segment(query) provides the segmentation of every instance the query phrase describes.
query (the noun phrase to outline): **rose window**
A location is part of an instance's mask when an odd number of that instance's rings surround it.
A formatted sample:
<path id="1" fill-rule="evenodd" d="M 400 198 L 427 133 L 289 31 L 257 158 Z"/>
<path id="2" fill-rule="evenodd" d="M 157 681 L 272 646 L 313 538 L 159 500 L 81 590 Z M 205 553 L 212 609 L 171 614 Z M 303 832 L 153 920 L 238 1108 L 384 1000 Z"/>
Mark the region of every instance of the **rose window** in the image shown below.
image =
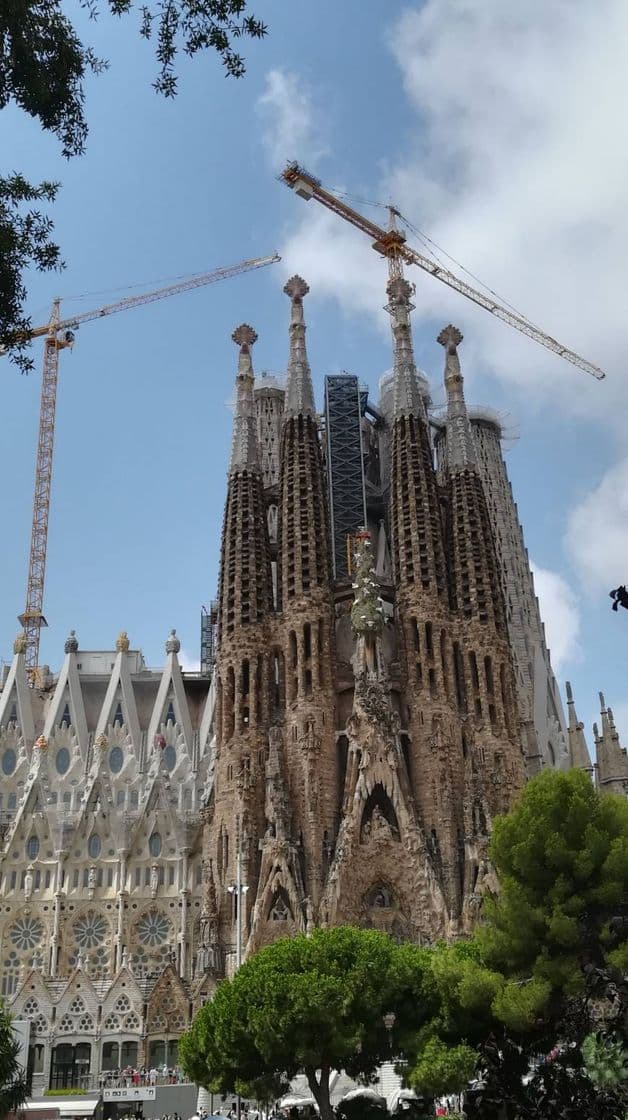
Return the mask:
<path id="1" fill-rule="evenodd" d="M 83 1014 L 86 1010 L 85 1005 L 81 997 L 76 997 L 72 1002 L 69 1008 L 70 1013 L 75 1014 Z"/>
<path id="2" fill-rule="evenodd" d="M 115 1014 L 111 1013 L 107 1017 L 104 1022 L 103 1027 L 104 1030 L 109 1032 L 119 1032 L 120 1028 L 120 1022 L 118 1018 Z"/>
<path id="3" fill-rule="evenodd" d="M 157 975 L 170 963 L 170 949 L 167 943 L 149 951 L 140 945 L 133 955 L 134 959 L 134 975 L 146 978 L 145 977 Z"/>
<path id="4" fill-rule="evenodd" d="M 38 919 L 25 917 L 17 920 L 12 927 L 10 931 L 10 937 L 11 941 L 18 949 L 25 950 L 33 949 L 42 942 L 44 933 L 43 925 Z"/>
<path id="5" fill-rule="evenodd" d="M 44 1016 L 41 1013 L 36 1020 L 31 1023 L 31 1030 L 33 1034 L 43 1035 L 48 1032 L 48 1023 Z"/>
<path id="6" fill-rule="evenodd" d="M 155 910 L 147 912 L 138 922 L 136 928 L 139 940 L 144 946 L 154 947 L 162 945 L 167 941 L 171 931 L 170 923 L 166 917 L 157 911 Z"/>
<path id="7" fill-rule="evenodd" d="M 131 1009 L 131 1005 L 128 996 L 122 994 L 118 999 L 115 1004 L 115 1010 L 123 1013 L 128 1011 Z"/>
<path id="8" fill-rule="evenodd" d="M 140 1021 L 137 1015 L 133 1012 L 126 1016 L 124 1023 L 124 1029 L 127 1031 L 139 1031 L 140 1027 Z"/>
<path id="9" fill-rule="evenodd" d="M 86 1014 L 81 1017 L 78 1023 L 78 1031 L 82 1033 L 89 1033 L 93 1031 L 94 1027 L 93 1020 L 91 1016 Z"/>
<path id="10" fill-rule="evenodd" d="M 39 1012 L 39 1006 L 36 999 L 30 998 L 25 1004 L 23 1009 L 23 1013 L 26 1018 L 32 1018 L 36 1017 Z"/>
<path id="11" fill-rule="evenodd" d="M 106 937 L 108 929 L 106 920 L 100 915 L 91 909 L 86 913 L 77 919 L 74 925 L 74 935 L 76 942 L 81 949 L 91 949 L 103 943 Z"/>
<path id="12" fill-rule="evenodd" d="M 60 1023 L 58 1028 L 60 1033 L 74 1033 L 74 1024 L 72 1018 L 68 1015 L 64 1015 Z"/>

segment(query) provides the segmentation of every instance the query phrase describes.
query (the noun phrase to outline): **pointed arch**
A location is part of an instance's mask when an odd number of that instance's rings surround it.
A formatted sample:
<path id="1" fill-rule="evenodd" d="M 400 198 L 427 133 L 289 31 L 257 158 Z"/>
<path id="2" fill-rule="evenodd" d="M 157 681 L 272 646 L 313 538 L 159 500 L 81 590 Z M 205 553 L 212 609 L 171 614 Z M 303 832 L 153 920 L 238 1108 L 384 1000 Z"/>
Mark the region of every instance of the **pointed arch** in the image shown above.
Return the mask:
<path id="1" fill-rule="evenodd" d="M 360 829 L 360 842 L 363 843 L 370 839 L 391 839 L 399 842 L 400 832 L 397 816 L 391 800 L 381 783 L 377 783 L 371 792 L 364 806 Z"/>

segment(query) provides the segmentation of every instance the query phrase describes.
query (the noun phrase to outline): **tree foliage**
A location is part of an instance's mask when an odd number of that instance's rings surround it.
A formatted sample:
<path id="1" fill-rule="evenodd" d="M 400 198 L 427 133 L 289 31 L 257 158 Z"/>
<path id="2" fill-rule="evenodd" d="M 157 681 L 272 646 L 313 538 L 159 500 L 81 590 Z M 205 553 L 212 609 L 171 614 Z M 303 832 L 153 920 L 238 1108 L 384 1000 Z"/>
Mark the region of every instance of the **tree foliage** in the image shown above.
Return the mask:
<path id="1" fill-rule="evenodd" d="M 329 1076 L 332 1069 L 343 1068 L 352 1076 L 369 1079 L 381 1061 L 398 1052 L 435 1011 L 434 996 L 430 989 L 427 966 L 428 951 L 412 946 L 397 947 L 393 941 L 379 932 L 342 927 L 279 940 L 247 961 L 232 980 L 221 983 L 213 1000 L 202 1008 L 179 1048 L 180 1059 L 188 1074 L 211 1090 L 224 1092 L 272 1090 L 277 1096 L 297 1073 L 305 1074 L 324 1120 L 332 1115 L 329 1102 Z M 393 1013 L 394 1025 L 387 1031 L 383 1016 Z"/>
<path id="2" fill-rule="evenodd" d="M 464 1079 L 473 1047 L 480 1088 L 476 1096 L 482 1120 L 504 1115 L 533 1120 L 624 1117 L 624 1089 L 619 1085 L 595 1084 L 586 1067 L 585 1038 L 601 1027 L 623 1035 L 627 1011 L 624 972 L 619 968 L 626 956 L 628 865 L 628 802 L 596 791 L 585 774 L 574 771 L 566 774 L 547 771 L 527 785 L 513 811 L 496 822 L 490 850 L 500 881 L 500 895 L 486 903 L 483 923 L 472 941 L 434 948 L 429 965 L 437 990 L 437 1013 L 425 1026 L 409 1068 L 409 1081 L 422 1091 L 445 1090 Z"/>
<path id="3" fill-rule="evenodd" d="M 85 79 L 89 73 L 99 73 L 108 65 L 80 37 L 62 9 L 62 0 L 10 0 L 0 5 L 0 110 L 13 102 L 59 139 L 63 153 L 67 158 L 83 153 L 89 129 L 85 113 Z M 45 181 L 34 185 L 15 172 L 0 178 L 0 347 L 6 348 L 23 373 L 33 367 L 26 353 L 26 338 L 30 324 L 22 311 L 26 294 L 25 275 L 30 267 L 43 271 L 62 267 L 60 251 L 52 239 L 52 221 L 37 209 L 27 207 L 30 202 L 53 202 L 59 185 Z M 168 98 L 177 93 L 176 61 L 181 52 L 191 57 L 206 49 L 218 53 L 227 75 L 239 78 L 245 73 L 245 60 L 235 47 L 244 38 L 261 39 L 266 33 L 265 25 L 247 11 L 247 0 L 147 0 L 137 10 L 140 35 L 154 43 L 157 68 L 153 88 Z M 134 10 L 133 0 L 105 0 L 106 9 L 114 16 L 127 16 Z M 98 16 L 95 0 L 80 0 L 93 17 Z"/>
<path id="4" fill-rule="evenodd" d="M 27 1087 L 24 1072 L 18 1061 L 20 1046 L 13 1032 L 10 1015 L 0 1002 L 0 1120 L 18 1109 L 25 1102 L 27 1095 Z"/>

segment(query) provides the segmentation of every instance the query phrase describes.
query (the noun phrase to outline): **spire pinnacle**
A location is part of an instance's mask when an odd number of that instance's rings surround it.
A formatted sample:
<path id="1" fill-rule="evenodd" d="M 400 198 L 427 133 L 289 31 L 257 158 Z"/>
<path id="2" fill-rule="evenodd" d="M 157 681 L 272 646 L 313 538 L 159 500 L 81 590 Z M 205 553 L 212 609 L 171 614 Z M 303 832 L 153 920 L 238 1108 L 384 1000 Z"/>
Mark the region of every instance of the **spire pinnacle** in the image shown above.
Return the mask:
<path id="1" fill-rule="evenodd" d="M 300 415 L 315 416 L 315 406 L 311 375 L 305 344 L 305 326 L 303 312 L 303 299 L 309 291 L 309 286 L 300 276 L 296 275 L 288 280 L 283 289 L 291 301 L 291 313 L 289 333 L 290 343 L 284 413 L 286 419 Z"/>
<path id="2" fill-rule="evenodd" d="M 622 747 L 614 721 L 612 710 L 606 706 L 604 695 L 599 693 L 602 724 L 601 735 L 595 725 L 596 750 L 597 762 L 596 768 L 598 785 L 602 791 L 621 794 L 628 792 L 628 759 L 625 751 Z"/>
<path id="3" fill-rule="evenodd" d="M 411 302 L 412 286 L 401 276 L 390 278 L 387 287 L 389 302 L 386 308 L 390 313 L 394 344 L 393 403 L 393 418 L 412 416 L 419 417 L 427 423 L 427 416 L 419 382 L 413 350 L 410 316 L 413 306 Z"/>
<path id="4" fill-rule="evenodd" d="M 570 682 L 566 682 L 566 689 L 568 708 L 568 731 L 569 763 L 572 768 L 582 769 L 590 774 L 594 772 L 584 733 L 584 724 L 578 720 L 571 686 Z"/>
<path id="5" fill-rule="evenodd" d="M 232 332 L 232 340 L 239 346 L 238 369 L 236 380 L 236 400 L 234 416 L 233 435 L 230 466 L 230 473 L 245 470 L 259 469 L 259 457 L 257 435 L 257 426 L 254 397 L 254 378 L 251 354 L 251 349 L 258 337 L 253 328 L 247 324 L 242 324 Z"/>
<path id="6" fill-rule="evenodd" d="M 446 353 L 444 379 L 447 395 L 447 455 L 449 470 L 461 470 L 475 465 L 475 450 L 463 392 L 463 381 L 457 349 L 463 338 L 462 333 L 450 323 L 439 334 L 437 340 L 443 347 Z"/>

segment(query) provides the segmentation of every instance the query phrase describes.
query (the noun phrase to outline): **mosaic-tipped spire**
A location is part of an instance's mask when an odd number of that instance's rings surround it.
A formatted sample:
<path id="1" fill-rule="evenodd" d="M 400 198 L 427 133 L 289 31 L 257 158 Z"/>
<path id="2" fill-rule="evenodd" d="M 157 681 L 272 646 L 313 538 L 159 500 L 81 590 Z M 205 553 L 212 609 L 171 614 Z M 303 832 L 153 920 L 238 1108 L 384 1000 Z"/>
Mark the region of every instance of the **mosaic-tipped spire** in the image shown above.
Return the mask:
<path id="1" fill-rule="evenodd" d="M 166 652 L 167 654 L 174 653 L 179 654 L 181 647 L 181 643 L 176 634 L 176 630 L 172 629 L 165 644 Z"/>
<path id="2" fill-rule="evenodd" d="M 239 346 L 238 369 L 236 380 L 236 401 L 234 415 L 233 434 L 230 467 L 230 473 L 246 470 L 259 470 L 259 454 L 254 393 L 254 378 L 251 354 L 251 348 L 257 339 L 257 333 L 247 324 L 241 324 L 232 334 L 233 341 Z"/>
<path id="3" fill-rule="evenodd" d="M 402 277 L 394 277 L 388 282 L 387 291 L 389 302 L 386 309 L 390 312 L 394 344 L 393 401 L 393 418 L 397 419 L 404 416 L 415 416 L 427 421 L 425 405 L 417 372 L 413 349 L 410 315 L 413 306 L 410 299 L 413 287 Z"/>
<path id="4" fill-rule="evenodd" d="M 69 635 L 64 644 L 64 652 L 67 654 L 73 652 L 78 653 L 79 645 L 75 630 L 71 630 Z"/>
<path id="5" fill-rule="evenodd" d="M 309 286 L 300 276 L 294 275 L 286 284 L 283 290 L 291 300 L 291 314 L 289 332 L 290 346 L 284 409 L 284 418 L 301 415 L 315 416 L 315 405 L 311 374 L 305 344 L 305 326 L 303 312 L 303 299 L 309 291 Z"/>
<path id="6" fill-rule="evenodd" d="M 444 379 L 447 396 L 447 462 L 450 470 L 459 470 L 475 465 L 476 460 L 472 434 L 463 393 L 463 382 L 457 348 L 464 338 L 457 328 L 450 324 L 441 331 L 437 340 L 444 348 L 446 353 Z"/>
<path id="7" fill-rule="evenodd" d="M 568 711 L 568 727 L 569 763 L 571 768 L 583 769 L 591 775 L 593 772 L 593 765 L 589 753 L 584 733 L 584 724 L 578 720 L 570 682 L 566 682 L 566 688 Z"/>

